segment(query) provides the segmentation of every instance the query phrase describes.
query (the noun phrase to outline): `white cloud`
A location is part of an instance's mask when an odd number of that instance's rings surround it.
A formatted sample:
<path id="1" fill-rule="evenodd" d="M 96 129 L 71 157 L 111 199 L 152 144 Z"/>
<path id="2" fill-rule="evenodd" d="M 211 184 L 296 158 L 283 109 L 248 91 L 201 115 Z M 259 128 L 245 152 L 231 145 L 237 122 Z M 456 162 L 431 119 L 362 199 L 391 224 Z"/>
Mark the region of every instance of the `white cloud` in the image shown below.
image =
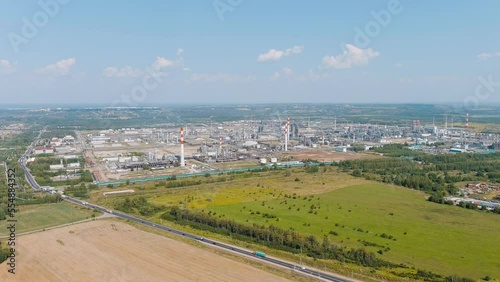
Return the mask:
<path id="1" fill-rule="evenodd" d="M 268 61 L 277 61 L 281 59 L 282 57 L 292 55 L 299 54 L 303 51 L 304 47 L 302 46 L 294 46 L 294 47 L 283 50 L 270 49 L 268 52 L 261 54 L 258 56 L 257 61 L 261 62 Z"/>
<path id="2" fill-rule="evenodd" d="M 178 48 L 176 53 L 178 56 L 183 55 L 181 54 L 185 51 L 184 50 L 183 48 Z"/>
<path id="3" fill-rule="evenodd" d="M 378 57 L 380 52 L 374 51 L 370 48 L 364 49 L 359 48 L 354 45 L 350 44 L 346 44 L 346 49 L 340 54 L 336 56 L 324 56 L 322 64 L 323 68 L 327 69 L 330 68 L 341 69 L 350 68 L 358 66 L 367 65 L 372 58 Z"/>
<path id="4" fill-rule="evenodd" d="M 276 80 L 280 79 L 281 76 L 279 72 L 275 72 L 271 77 L 270 79 L 272 80 Z"/>
<path id="5" fill-rule="evenodd" d="M 297 54 L 299 54 L 303 51 L 304 47 L 302 46 L 295 46 L 291 48 L 285 50 L 284 55 L 285 56 Z"/>
<path id="6" fill-rule="evenodd" d="M 326 79 L 331 79 L 333 78 L 332 74 L 326 73 L 320 73 L 313 71 L 315 70 L 310 69 L 304 74 L 295 74 L 291 68 L 284 67 L 279 71 L 275 72 L 271 77 L 270 79 L 273 80 L 286 79 L 298 81 L 316 81 Z"/>
<path id="7" fill-rule="evenodd" d="M 119 78 L 128 77 L 136 77 L 141 76 L 144 72 L 143 70 L 139 69 L 132 68 L 131 66 L 127 66 L 125 67 L 120 69 L 115 67 L 108 67 L 103 70 L 102 75 L 108 77 L 115 77 Z"/>
<path id="8" fill-rule="evenodd" d="M 306 74 L 297 76 L 295 79 L 301 81 L 315 81 L 327 79 L 333 79 L 333 75 L 328 73 L 318 73 L 311 69 L 309 69 Z"/>
<path id="9" fill-rule="evenodd" d="M 8 60 L 2 59 L 0 61 L 0 74 L 5 74 L 14 72 L 15 70 L 16 63 L 12 63 Z"/>
<path id="10" fill-rule="evenodd" d="M 283 67 L 280 71 L 275 72 L 271 77 L 270 79 L 273 80 L 277 80 L 281 78 L 289 78 L 293 75 L 293 71 L 292 69 L 287 67 Z"/>
<path id="11" fill-rule="evenodd" d="M 174 62 L 164 58 L 165 57 L 157 57 L 155 61 L 152 66 L 153 69 L 157 71 L 158 71 L 164 68 L 173 66 L 174 64 Z"/>
<path id="12" fill-rule="evenodd" d="M 195 82 L 221 82 L 221 81 L 225 83 L 242 83 L 254 81 L 256 79 L 255 76 L 245 76 L 233 74 L 224 73 L 208 74 L 199 73 L 195 73 L 191 75 L 190 81 Z"/>
<path id="13" fill-rule="evenodd" d="M 284 67 L 282 70 L 285 75 L 288 76 L 292 75 L 293 71 L 291 68 Z"/>
<path id="14" fill-rule="evenodd" d="M 145 74 L 146 71 L 155 73 L 156 76 L 166 76 L 169 74 L 163 71 L 165 68 L 178 67 L 185 71 L 189 71 L 189 68 L 185 67 L 182 58 L 174 62 L 163 57 L 158 56 L 153 63 L 149 66 L 143 69 L 139 68 L 135 68 L 128 66 L 122 68 L 112 67 L 108 67 L 103 70 L 102 75 L 106 77 L 124 78 L 127 77 L 135 78 Z"/>
<path id="15" fill-rule="evenodd" d="M 401 63 L 397 63 L 393 66 L 397 68 L 402 68 L 404 65 Z"/>
<path id="16" fill-rule="evenodd" d="M 76 62 L 75 58 L 69 58 L 57 62 L 54 64 L 48 65 L 42 68 L 36 70 L 37 73 L 44 74 L 60 76 L 69 74 L 71 68 Z"/>
<path id="17" fill-rule="evenodd" d="M 476 56 L 480 60 L 485 60 L 490 59 L 494 57 L 500 57 L 500 52 L 495 52 L 497 53 L 482 53 Z"/>

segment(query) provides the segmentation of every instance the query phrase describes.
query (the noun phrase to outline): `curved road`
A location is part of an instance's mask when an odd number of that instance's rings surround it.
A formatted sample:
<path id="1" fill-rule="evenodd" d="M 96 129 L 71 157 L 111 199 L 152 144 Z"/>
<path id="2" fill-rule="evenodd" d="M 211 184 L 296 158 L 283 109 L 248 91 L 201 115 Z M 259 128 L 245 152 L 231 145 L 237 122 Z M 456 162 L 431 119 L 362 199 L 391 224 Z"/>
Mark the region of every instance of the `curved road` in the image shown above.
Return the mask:
<path id="1" fill-rule="evenodd" d="M 103 207 L 63 195 L 63 199 L 68 202 L 98 210 L 104 213 L 109 213 L 121 218 L 158 229 L 164 231 L 195 240 L 224 249 L 235 252 L 247 257 L 257 258 L 263 261 L 297 271 L 326 281 L 343 282 L 355 281 L 343 277 L 319 271 L 314 269 L 310 269 L 279 259 L 268 257 L 258 257 L 253 254 L 255 253 L 234 246 L 209 239 L 200 237 L 196 235 L 161 225 L 123 213 L 109 210 Z M 28 148 L 19 160 L 19 165 L 24 170 L 25 178 L 33 189 L 37 191 L 41 191 L 41 188 L 29 171 L 25 163 L 26 156 L 30 153 L 39 137 L 38 137 Z M 42 130 L 39 136 L 44 131 Z"/>

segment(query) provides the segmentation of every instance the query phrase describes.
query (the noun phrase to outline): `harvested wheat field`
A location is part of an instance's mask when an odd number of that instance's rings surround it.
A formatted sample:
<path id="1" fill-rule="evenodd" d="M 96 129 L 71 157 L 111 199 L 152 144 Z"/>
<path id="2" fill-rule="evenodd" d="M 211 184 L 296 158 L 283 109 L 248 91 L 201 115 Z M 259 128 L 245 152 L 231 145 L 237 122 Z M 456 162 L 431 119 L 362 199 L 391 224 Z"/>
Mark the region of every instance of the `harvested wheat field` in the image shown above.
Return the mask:
<path id="1" fill-rule="evenodd" d="M 8 267 L 4 262 L 0 267 L 0 281 L 158 281 L 286 281 L 286 279 L 242 263 L 215 254 L 211 252 L 188 244 L 136 229 L 135 227 L 117 221 L 99 220 L 28 235 L 18 237 L 16 274 L 7 273 Z"/>

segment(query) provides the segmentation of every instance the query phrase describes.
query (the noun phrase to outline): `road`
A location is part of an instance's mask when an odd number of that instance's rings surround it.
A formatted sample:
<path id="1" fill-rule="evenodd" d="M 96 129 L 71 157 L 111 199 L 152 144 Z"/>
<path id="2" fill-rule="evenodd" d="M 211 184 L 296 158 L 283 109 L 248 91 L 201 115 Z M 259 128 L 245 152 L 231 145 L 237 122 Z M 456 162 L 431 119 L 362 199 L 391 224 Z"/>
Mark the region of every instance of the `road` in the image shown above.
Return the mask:
<path id="1" fill-rule="evenodd" d="M 223 249 L 237 253 L 243 256 L 256 258 L 265 262 L 297 271 L 326 281 L 343 282 L 354 281 L 343 277 L 337 276 L 333 274 L 311 269 L 282 260 L 266 256 L 264 257 L 256 257 L 253 252 L 231 245 L 212 240 L 207 238 L 203 238 L 197 235 L 168 227 L 123 213 L 109 210 L 109 209 L 83 201 L 64 195 L 63 199 L 68 202 L 97 210 L 106 213 L 112 214 L 115 216 L 148 226 L 183 237 L 195 240 L 209 245 L 216 246 Z M 25 164 L 26 158 L 32 150 L 37 141 L 40 137 L 43 131 L 43 129 L 37 139 L 28 147 L 28 148 L 19 160 L 19 165 L 24 171 L 25 177 L 27 181 L 34 190 L 39 191 L 42 189 L 41 188 L 29 171 Z"/>
<path id="2" fill-rule="evenodd" d="M 29 184 L 34 190 L 39 191 L 41 190 L 41 188 L 36 181 L 29 171 L 29 170 L 26 166 L 26 159 L 30 154 L 34 148 L 36 143 L 41 137 L 42 133 L 46 130 L 45 126 L 40 132 L 36 139 L 30 144 L 25 152 L 18 161 L 19 165 L 24 172 L 25 178 L 26 180 Z"/>

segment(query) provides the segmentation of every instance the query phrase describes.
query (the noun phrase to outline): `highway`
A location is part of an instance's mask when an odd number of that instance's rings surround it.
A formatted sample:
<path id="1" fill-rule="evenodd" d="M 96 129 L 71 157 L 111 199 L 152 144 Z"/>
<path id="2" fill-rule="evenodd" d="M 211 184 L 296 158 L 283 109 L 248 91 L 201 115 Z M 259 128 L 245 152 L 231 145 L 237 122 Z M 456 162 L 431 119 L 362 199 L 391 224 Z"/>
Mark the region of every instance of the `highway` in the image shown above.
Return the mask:
<path id="1" fill-rule="evenodd" d="M 106 208 L 64 195 L 63 194 L 63 199 L 68 202 L 79 205 L 98 210 L 104 213 L 109 213 L 115 216 L 167 232 L 180 236 L 191 239 L 210 245 L 216 246 L 223 249 L 237 253 L 243 256 L 250 257 L 261 260 L 265 262 L 297 271 L 326 281 L 343 282 L 354 281 L 346 278 L 323 272 L 313 269 L 311 269 L 282 260 L 266 256 L 264 257 L 258 257 L 253 254 L 255 253 L 234 246 L 209 239 L 200 237 L 200 236 L 161 225 L 123 213 L 110 210 Z M 19 160 L 19 165 L 23 170 L 27 181 L 34 190 L 39 191 L 42 189 L 41 188 L 29 171 L 25 164 L 26 158 L 30 153 L 43 131 L 43 129 L 37 139 L 28 147 L 28 148 Z"/>
<path id="2" fill-rule="evenodd" d="M 45 131 L 46 127 L 44 127 L 40 132 L 36 139 L 30 144 L 25 152 L 18 161 L 19 165 L 24 172 L 25 178 L 26 180 L 29 184 L 34 190 L 39 191 L 41 190 L 41 188 L 36 181 L 29 171 L 29 170 L 26 166 L 26 157 L 30 155 L 30 152 L 34 149 L 36 142 L 40 139 L 43 132 Z"/>

